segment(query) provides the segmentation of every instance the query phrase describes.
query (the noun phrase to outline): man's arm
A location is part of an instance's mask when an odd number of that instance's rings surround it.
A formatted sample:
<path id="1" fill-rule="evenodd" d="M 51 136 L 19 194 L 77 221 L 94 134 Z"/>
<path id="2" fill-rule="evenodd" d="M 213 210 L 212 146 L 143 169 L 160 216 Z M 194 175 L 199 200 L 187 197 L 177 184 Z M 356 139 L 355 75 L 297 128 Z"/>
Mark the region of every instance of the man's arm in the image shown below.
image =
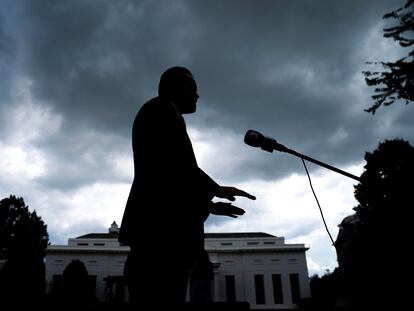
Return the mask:
<path id="1" fill-rule="evenodd" d="M 212 192 L 215 197 L 227 199 L 231 201 L 235 201 L 235 196 L 240 196 L 248 198 L 254 200 L 256 199 L 256 197 L 242 190 L 235 187 L 227 186 L 221 186 L 218 184 L 201 169 L 199 167 L 199 172 L 202 180 L 203 180 L 204 185 L 208 190 Z"/>

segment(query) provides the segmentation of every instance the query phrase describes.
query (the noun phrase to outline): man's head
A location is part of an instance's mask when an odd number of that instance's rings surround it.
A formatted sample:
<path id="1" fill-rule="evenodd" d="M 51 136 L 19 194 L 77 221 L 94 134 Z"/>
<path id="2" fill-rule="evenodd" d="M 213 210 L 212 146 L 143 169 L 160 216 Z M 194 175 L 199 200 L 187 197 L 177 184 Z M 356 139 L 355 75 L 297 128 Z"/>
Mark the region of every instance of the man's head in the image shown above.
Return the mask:
<path id="1" fill-rule="evenodd" d="M 176 105 L 179 111 L 183 114 L 188 113 L 192 113 L 196 111 L 196 102 L 199 97 L 197 91 L 197 86 L 192 74 L 189 70 L 183 67 L 172 67 L 163 73 L 160 79 L 158 93 L 161 100 L 170 102 L 171 101 Z"/>

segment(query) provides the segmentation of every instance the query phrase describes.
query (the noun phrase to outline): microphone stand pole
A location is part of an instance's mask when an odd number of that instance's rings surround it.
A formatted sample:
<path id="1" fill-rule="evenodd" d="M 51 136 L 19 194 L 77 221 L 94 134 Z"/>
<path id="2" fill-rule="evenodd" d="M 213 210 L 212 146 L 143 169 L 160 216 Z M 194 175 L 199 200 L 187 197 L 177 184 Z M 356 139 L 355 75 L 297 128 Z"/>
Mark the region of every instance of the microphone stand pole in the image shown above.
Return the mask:
<path id="1" fill-rule="evenodd" d="M 276 143 L 276 144 L 272 146 L 274 150 L 278 150 L 277 151 L 289 153 L 296 156 L 314 163 L 341 174 L 358 181 L 360 181 L 360 178 L 356 176 L 344 171 L 327 164 L 312 158 L 308 156 L 304 155 L 286 147 L 285 146 L 278 143 Z M 264 148 L 263 148 L 263 149 L 267 150 Z"/>

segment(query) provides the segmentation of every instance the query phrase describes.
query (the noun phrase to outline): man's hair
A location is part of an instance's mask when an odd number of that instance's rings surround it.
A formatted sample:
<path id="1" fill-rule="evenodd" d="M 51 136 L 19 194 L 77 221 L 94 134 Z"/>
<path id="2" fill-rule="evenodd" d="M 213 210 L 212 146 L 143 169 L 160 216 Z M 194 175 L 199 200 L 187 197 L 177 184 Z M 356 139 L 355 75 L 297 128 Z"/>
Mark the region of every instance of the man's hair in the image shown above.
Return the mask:
<path id="1" fill-rule="evenodd" d="M 182 87 L 185 80 L 188 75 L 192 75 L 188 69 L 183 67 L 176 66 L 171 68 L 170 68 L 164 72 L 161 76 L 159 83 L 158 92 L 160 98 L 165 99 L 171 99 L 176 92 L 178 90 Z"/>

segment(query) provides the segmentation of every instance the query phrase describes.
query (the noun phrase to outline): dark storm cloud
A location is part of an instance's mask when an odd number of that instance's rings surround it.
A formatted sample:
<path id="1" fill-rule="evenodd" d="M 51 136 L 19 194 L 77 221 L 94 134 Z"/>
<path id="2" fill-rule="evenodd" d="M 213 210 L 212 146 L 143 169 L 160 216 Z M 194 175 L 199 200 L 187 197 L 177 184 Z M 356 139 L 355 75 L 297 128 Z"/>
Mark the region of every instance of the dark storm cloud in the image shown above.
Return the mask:
<path id="1" fill-rule="evenodd" d="M 385 123 L 392 118 L 367 115 L 363 110 L 371 104 L 368 94 L 372 91 L 366 87 L 366 96 L 361 100 L 355 89 L 355 77 L 361 77 L 361 71 L 367 68 L 364 62 L 371 59 L 361 57 L 360 52 L 374 27 L 380 26 L 382 15 L 395 7 L 395 1 L 372 2 L 368 1 L 340 1 L 266 2 L 239 2 L 229 3 L 215 2 L 207 8 L 199 7 L 199 17 L 210 21 L 201 36 L 208 39 L 210 56 L 202 62 L 205 66 L 197 68 L 205 80 L 208 104 L 221 111 L 224 116 L 232 115 L 234 119 L 222 118 L 236 132 L 243 132 L 249 128 L 255 128 L 270 136 L 274 135 L 289 147 L 336 165 L 348 165 L 356 161 L 362 161 L 364 152 L 375 147 L 382 135 L 382 125 L 374 118 L 381 118 Z M 281 157 L 277 165 L 268 157 L 263 157 L 240 167 L 240 174 L 260 173 L 271 178 L 291 170 L 291 161 Z M 213 84 L 206 80 L 212 77 L 219 77 Z M 397 126 L 401 120 L 396 118 L 391 122 Z M 408 130 L 402 134 L 414 138 Z M 194 56 L 202 54 L 202 46 Z M 412 109 L 405 112 L 412 116 Z"/>
<path id="2" fill-rule="evenodd" d="M 60 177 L 59 171 L 73 171 L 68 164 L 93 154 L 97 161 L 83 177 L 78 171 L 73 176 L 72 183 L 92 181 L 101 177 L 100 163 L 107 167 L 105 156 L 93 141 L 80 143 L 81 148 L 71 147 L 76 139 L 83 140 L 78 129 L 123 137 L 122 143 L 130 139 L 130 128 L 137 109 L 144 101 L 155 95 L 160 73 L 170 65 L 188 65 L 197 78 L 201 95 L 198 115 L 190 118 L 189 124 L 202 130 L 220 127 L 228 129 L 241 143 L 246 129 L 253 128 L 276 138 L 289 147 L 334 165 L 343 166 L 362 160 L 364 152 L 376 147 L 379 140 L 386 138 L 381 130 L 384 123 L 402 124 L 385 133 L 412 139 L 410 119 L 413 113 L 411 107 L 393 117 L 385 115 L 371 116 L 362 110 L 370 105 L 368 87 L 363 101 L 355 92 L 355 79 L 366 67 L 360 53 L 373 27 L 380 25 L 382 15 L 400 5 L 394 1 L 208 1 L 171 1 L 46 1 L 28 1 L 20 19 L 25 21 L 14 34 L 19 41 L 19 73 L 33 82 L 31 90 L 36 101 L 52 107 L 63 119 L 61 136 L 49 141 L 47 147 L 52 160 L 63 164 L 55 167 L 53 176 Z M 231 172 L 235 179 L 252 177 L 273 178 L 301 168 L 296 161 L 282 154 L 278 158 L 244 146 L 238 152 L 251 153 L 250 157 Z M 114 140 L 112 148 L 120 148 L 121 141 Z M 5 37 L 0 24 L 1 48 Z"/>
<path id="3" fill-rule="evenodd" d="M 52 236 L 62 242 L 67 238 L 93 231 L 103 231 L 115 218 L 119 223 L 133 176 L 131 141 L 131 126 L 138 108 L 156 93 L 159 76 L 168 67 L 178 65 L 190 67 L 197 81 L 200 95 L 197 114 L 185 116 L 201 166 L 220 183 L 239 186 L 259 197 L 255 202 L 237 201 L 249 214 L 230 224 L 213 216 L 206 225 L 221 230 L 262 230 L 311 243 L 308 255 L 322 267 L 325 250 L 317 232 L 321 224 L 308 207 L 314 203 L 301 183 L 306 180 L 300 160 L 288 154 L 270 153 L 244 145 L 243 138 L 247 129 L 255 129 L 302 153 L 341 168 L 360 167 L 366 151 L 374 150 L 380 141 L 397 137 L 414 142 L 414 106 L 397 104 L 379 110 L 374 116 L 362 111 L 371 105 L 372 90 L 365 85 L 361 71 L 368 69 L 366 61 L 394 58 L 402 49 L 384 45 L 392 40 L 382 38 L 383 14 L 404 5 L 405 0 L 233 0 L 159 0 L 155 1 L 111 0 L 56 0 L 28 1 L 3 0 L 0 9 L 0 193 L 21 195 L 46 218 Z M 327 179 L 335 184 L 320 187 L 322 205 L 332 193 L 339 194 L 328 200 L 331 212 L 340 214 L 330 219 L 333 227 L 352 211 L 352 185 L 316 171 L 317 165 L 308 165 L 317 182 Z"/>
<path id="4" fill-rule="evenodd" d="M 91 125 L 118 131 L 128 128 L 138 106 L 147 98 L 155 95 L 156 88 L 160 73 L 167 67 L 177 62 L 177 58 L 184 57 L 185 51 L 185 42 L 188 38 L 188 30 L 183 28 L 182 21 L 187 19 L 185 10 L 174 2 L 120 1 L 43 1 L 39 3 L 32 3 L 27 10 L 28 28 L 25 34 L 25 41 L 29 52 L 27 56 L 27 71 L 36 84 L 34 88 L 35 95 L 54 105 L 67 116 L 76 120 L 89 121 Z"/>
<path id="5" fill-rule="evenodd" d="M 7 64 L 9 63 L 10 59 L 12 59 L 12 48 L 10 44 L 10 38 L 6 33 L 4 29 L 4 26 L 0 18 L 0 72 L 3 78 L 4 77 L 5 77 L 7 72 L 8 66 Z"/>
<path id="6" fill-rule="evenodd" d="M 0 88 L 0 110 L 4 104 L 8 102 L 12 81 L 12 77 L 13 65 L 16 60 L 16 56 L 15 58 L 17 48 L 16 45 L 16 41 L 14 40 L 6 22 L 5 14 L 6 14 L 5 10 L 0 8 L 0 75 L 1 79 Z"/>

